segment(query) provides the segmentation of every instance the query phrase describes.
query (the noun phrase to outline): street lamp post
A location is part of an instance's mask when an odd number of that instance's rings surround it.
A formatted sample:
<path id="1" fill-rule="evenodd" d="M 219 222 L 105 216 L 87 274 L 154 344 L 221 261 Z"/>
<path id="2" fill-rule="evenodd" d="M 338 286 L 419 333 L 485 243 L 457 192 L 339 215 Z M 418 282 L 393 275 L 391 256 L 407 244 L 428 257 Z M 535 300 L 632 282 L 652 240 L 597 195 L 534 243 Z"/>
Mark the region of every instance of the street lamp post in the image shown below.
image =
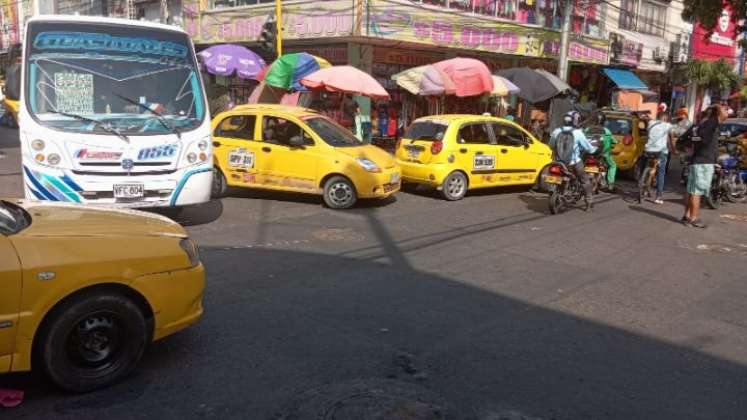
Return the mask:
<path id="1" fill-rule="evenodd" d="M 283 31 L 282 16 L 282 0 L 275 0 L 275 9 L 277 30 L 276 45 L 277 55 L 279 58 L 282 54 L 282 35 Z"/>

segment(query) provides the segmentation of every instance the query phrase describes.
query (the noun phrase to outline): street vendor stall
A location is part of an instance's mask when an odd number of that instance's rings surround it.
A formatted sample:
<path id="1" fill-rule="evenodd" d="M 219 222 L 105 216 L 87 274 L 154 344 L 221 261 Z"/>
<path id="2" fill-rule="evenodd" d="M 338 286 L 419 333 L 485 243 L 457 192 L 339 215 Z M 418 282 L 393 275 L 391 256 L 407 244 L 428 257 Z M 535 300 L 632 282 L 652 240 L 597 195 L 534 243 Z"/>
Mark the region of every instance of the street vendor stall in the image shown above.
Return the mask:
<path id="1" fill-rule="evenodd" d="M 204 68 L 211 76 L 207 81 L 206 86 L 211 114 L 213 115 L 230 108 L 235 104 L 246 103 L 251 93 L 257 85 L 257 77 L 266 67 L 264 60 L 258 55 L 246 47 L 230 44 L 222 44 L 213 46 L 197 54 Z"/>

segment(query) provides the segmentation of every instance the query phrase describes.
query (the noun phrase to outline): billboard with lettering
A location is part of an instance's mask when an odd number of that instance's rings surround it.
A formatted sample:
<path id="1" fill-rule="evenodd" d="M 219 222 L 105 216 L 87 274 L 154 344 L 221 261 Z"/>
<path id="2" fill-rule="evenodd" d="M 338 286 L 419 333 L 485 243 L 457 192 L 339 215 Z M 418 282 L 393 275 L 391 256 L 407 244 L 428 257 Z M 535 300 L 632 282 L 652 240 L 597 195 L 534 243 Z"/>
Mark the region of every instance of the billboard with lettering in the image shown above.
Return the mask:
<path id="1" fill-rule="evenodd" d="M 722 59 L 733 62 L 735 58 L 737 41 L 735 39 L 735 24 L 731 18 L 731 9 L 725 8 L 722 13 L 712 34 L 708 35 L 709 31 L 698 24 L 695 25 L 692 39 L 693 47 L 693 57 L 700 60 L 711 61 L 716 61 Z"/>

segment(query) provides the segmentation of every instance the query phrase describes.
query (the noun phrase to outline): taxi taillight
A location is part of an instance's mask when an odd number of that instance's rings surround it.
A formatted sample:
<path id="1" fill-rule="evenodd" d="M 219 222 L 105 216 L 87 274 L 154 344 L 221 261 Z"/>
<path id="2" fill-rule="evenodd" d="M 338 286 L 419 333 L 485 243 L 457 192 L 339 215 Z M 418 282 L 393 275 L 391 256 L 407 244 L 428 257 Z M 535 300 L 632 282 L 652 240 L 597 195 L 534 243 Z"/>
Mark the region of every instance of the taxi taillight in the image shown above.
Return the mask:
<path id="1" fill-rule="evenodd" d="M 432 141 L 430 150 L 432 155 L 435 155 L 439 153 L 443 150 L 443 142 L 441 141 Z"/>
<path id="2" fill-rule="evenodd" d="M 623 138 L 623 144 L 627 146 L 632 144 L 633 142 L 633 136 L 631 135 L 625 135 Z"/>

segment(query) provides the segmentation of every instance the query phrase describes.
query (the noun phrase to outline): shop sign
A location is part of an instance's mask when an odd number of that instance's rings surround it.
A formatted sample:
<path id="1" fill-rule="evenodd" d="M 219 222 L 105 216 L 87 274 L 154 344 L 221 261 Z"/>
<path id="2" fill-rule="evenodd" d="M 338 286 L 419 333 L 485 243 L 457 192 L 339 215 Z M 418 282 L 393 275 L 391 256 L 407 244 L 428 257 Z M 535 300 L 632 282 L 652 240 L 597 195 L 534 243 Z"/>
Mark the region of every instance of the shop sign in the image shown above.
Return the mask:
<path id="1" fill-rule="evenodd" d="M 725 59 L 731 62 L 734 60 L 736 43 L 735 38 L 735 24 L 731 18 L 731 8 L 725 8 L 722 13 L 712 34 L 708 37 L 709 31 L 704 28 L 699 24 L 695 25 L 692 41 L 693 43 L 693 57 L 697 59 L 709 61 L 716 61 L 720 59 Z"/>
<path id="2" fill-rule="evenodd" d="M 193 38 L 195 43 L 244 42 L 253 42 L 258 40 L 263 26 L 270 14 L 274 12 L 274 5 L 269 4 L 253 7 L 244 7 L 208 10 L 203 10 L 198 0 L 184 0 L 183 7 L 184 30 Z M 353 12 L 349 1 L 333 1 L 316 2 L 313 8 L 305 3 L 297 4 L 289 3 L 283 7 L 283 40 L 311 39 L 350 36 L 354 33 Z"/>
<path id="3" fill-rule="evenodd" d="M 414 67 L 431 64 L 443 60 L 444 56 L 440 53 L 419 51 L 402 50 L 376 47 L 374 51 L 373 63 L 395 64 L 410 67 Z"/>
<path id="4" fill-rule="evenodd" d="M 612 42 L 612 51 L 611 62 L 619 64 L 622 64 L 633 67 L 637 67 L 640 63 L 643 53 L 643 43 L 633 41 L 625 38 L 618 34 Z"/>
<path id="5" fill-rule="evenodd" d="M 284 48 L 284 53 L 303 52 L 325 59 L 334 65 L 344 65 L 348 64 L 348 55 L 347 46 L 316 47 L 294 46 L 296 47 Z"/>
<path id="6" fill-rule="evenodd" d="M 366 36 L 452 48 L 544 58 L 557 58 L 560 50 L 560 33 L 552 30 L 497 21 L 490 18 L 480 17 L 465 14 L 414 7 L 408 2 L 401 0 L 370 0 L 369 7 L 368 27 L 365 32 Z M 573 36 L 569 48 L 569 58 L 574 61 L 602 64 L 608 64 L 608 41 Z"/>
<path id="7" fill-rule="evenodd" d="M 6 1 L 1 7 L 0 22 L 4 29 L 0 37 L 0 51 L 7 51 L 11 46 L 20 42 L 18 13 L 17 12 L 18 2 L 14 1 Z"/>

